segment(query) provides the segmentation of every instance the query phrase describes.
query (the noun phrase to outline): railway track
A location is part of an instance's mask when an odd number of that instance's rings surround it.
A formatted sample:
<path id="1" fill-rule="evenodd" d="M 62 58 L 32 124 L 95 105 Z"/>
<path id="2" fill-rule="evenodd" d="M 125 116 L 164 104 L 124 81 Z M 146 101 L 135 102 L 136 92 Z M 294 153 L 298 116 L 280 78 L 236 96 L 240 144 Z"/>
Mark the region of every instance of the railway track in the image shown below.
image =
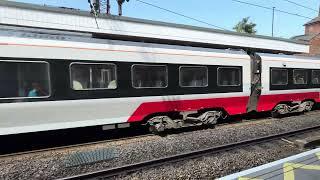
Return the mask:
<path id="1" fill-rule="evenodd" d="M 48 148 L 41 149 L 35 150 L 26 151 L 14 153 L 12 153 L 0 155 L 0 158 L 3 158 L 15 156 L 27 154 L 36 153 L 49 151 L 64 150 L 64 149 L 80 147 L 86 146 L 99 144 L 104 143 L 121 141 L 134 139 L 139 138 L 154 136 L 153 134 L 144 134 L 146 135 L 141 135 L 129 137 L 114 139 L 103 140 L 99 141 L 91 142 L 76 144 L 71 145 L 63 146 Z"/>
<path id="2" fill-rule="evenodd" d="M 153 134 L 145 134 L 141 135 L 137 135 L 129 137 L 118 138 L 114 139 L 102 140 L 98 141 L 81 143 L 63 146 L 54 147 L 37 149 L 35 150 L 22 151 L 20 152 L 8 153 L 0 155 L 0 158 L 3 158 L 15 156 L 27 154 L 44 152 L 49 151 L 54 151 L 66 149 L 71 148 L 83 147 L 86 146 L 99 144 L 113 142 L 128 140 L 134 139 L 147 137 L 154 136 Z M 242 124 L 247 123 L 258 122 L 263 121 L 267 119 L 271 119 L 271 117 L 259 117 L 261 118 L 249 119 L 242 119 L 241 121 L 235 120 L 227 122 L 220 123 L 215 126 L 217 127 L 230 126 Z M 311 115 L 320 113 L 320 110 L 314 110 L 316 111 L 308 112 L 308 115 Z"/>
<path id="3" fill-rule="evenodd" d="M 146 137 L 155 136 L 154 134 L 145 134 L 141 135 L 137 135 L 129 137 L 120 138 L 104 140 L 97 141 L 91 142 L 81 143 L 69 145 L 61 146 L 46 148 L 37 149 L 11 153 L 1 154 L 0 153 L 0 158 L 5 158 L 10 157 L 27 154 L 44 152 L 49 151 L 63 150 L 64 149 L 82 147 L 92 145 L 100 144 L 105 143 L 121 141 L 134 139 Z M 254 119 L 250 120 L 244 120 L 240 122 L 237 122 L 239 121 L 226 122 L 215 125 L 217 126 L 215 127 L 230 126 L 242 123 L 241 122 L 245 123 L 247 123 L 257 121 L 261 121 L 264 119 Z"/>
<path id="4" fill-rule="evenodd" d="M 87 173 L 63 178 L 61 180 L 85 179 L 106 178 L 110 178 L 116 176 L 123 175 L 144 169 L 152 168 L 155 167 L 186 160 L 192 159 L 214 154 L 216 153 L 228 151 L 248 146 L 249 145 L 255 145 L 263 143 L 281 139 L 287 137 L 295 136 L 300 135 L 318 130 L 320 130 L 320 126 L 316 126 L 297 130 L 279 134 L 252 139 L 234 143 L 213 147 L 195 151 L 188 152 L 156 159 L 122 166 L 118 167 L 101 170 L 94 172 Z"/>
<path id="5" fill-rule="evenodd" d="M 121 141 L 134 139 L 146 137 L 154 136 L 154 134 L 148 134 L 147 132 L 147 134 L 131 136 L 129 137 L 117 138 L 113 139 L 103 140 L 91 142 L 80 143 L 69 145 L 46 148 L 43 148 L 32 150 L 23 151 L 11 153 L 0 154 L 0 158 L 3 158 L 15 156 L 27 154 L 44 152 L 49 151 L 63 150 L 64 149 L 80 147 L 105 143 Z M 238 124 L 241 122 L 231 122 L 227 123 L 222 123 L 217 125 L 217 127 L 219 127 L 229 125 Z M 249 120 L 245 120 L 244 122 L 250 122 Z M 253 119 L 252 121 L 254 121 Z"/>

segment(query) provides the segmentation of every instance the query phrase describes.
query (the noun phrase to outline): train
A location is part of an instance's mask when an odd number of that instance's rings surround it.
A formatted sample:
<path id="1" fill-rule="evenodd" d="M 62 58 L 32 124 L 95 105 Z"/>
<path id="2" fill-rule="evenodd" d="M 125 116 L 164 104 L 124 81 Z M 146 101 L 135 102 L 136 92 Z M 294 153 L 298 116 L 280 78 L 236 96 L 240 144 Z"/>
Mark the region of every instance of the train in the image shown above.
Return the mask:
<path id="1" fill-rule="evenodd" d="M 295 112 L 311 111 L 320 100 L 320 58 L 291 55 L 262 53 L 231 49 L 219 49 L 117 40 L 99 39 L 88 37 L 63 38 L 56 36 L 23 33 L 18 35 L 0 33 L 0 136 L 8 135 L 76 128 L 98 126 L 105 130 L 130 127 L 133 123 L 146 126 L 153 132 L 162 132 L 168 129 L 174 129 L 192 126 L 215 125 L 219 119 L 224 119 L 230 116 L 246 114 L 252 112 L 270 112 L 274 117 Z"/>

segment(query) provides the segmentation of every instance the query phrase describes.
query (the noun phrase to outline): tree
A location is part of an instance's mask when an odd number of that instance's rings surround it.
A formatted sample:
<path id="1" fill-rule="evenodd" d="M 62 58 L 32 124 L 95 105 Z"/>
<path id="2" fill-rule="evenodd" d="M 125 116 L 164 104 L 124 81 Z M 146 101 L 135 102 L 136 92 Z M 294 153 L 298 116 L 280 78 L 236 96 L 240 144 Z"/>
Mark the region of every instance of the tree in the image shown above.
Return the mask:
<path id="1" fill-rule="evenodd" d="M 252 22 L 249 22 L 249 18 L 251 17 L 245 17 L 247 18 L 243 18 L 238 24 L 233 27 L 233 29 L 240 33 L 256 34 L 257 31 L 255 30 L 256 24 Z"/>
<path id="2" fill-rule="evenodd" d="M 117 0 L 118 4 L 118 8 L 119 16 L 122 16 L 122 6 L 125 1 L 129 2 L 129 0 Z"/>

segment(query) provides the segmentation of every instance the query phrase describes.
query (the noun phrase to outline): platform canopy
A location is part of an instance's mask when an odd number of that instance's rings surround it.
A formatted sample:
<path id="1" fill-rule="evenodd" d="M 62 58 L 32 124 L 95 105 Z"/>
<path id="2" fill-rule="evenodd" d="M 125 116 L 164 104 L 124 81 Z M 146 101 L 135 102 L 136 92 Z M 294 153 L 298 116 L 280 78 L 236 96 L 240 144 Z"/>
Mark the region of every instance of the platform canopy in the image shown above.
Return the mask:
<path id="1" fill-rule="evenodd" d="M 296 53 L 309 53 L 309 45 L 300 43 L 292 40 L 280 38 L 274 38 L 266 36 L 260 36 L 238 33 L 231 31 L 225 31 L 207 28 L 184 25 L 139 19 L 124 17 L 101 15 L 95 19 L 90 12 L 64 8 L 43 6 L 30 4 L 7 1 L 0 1 L 0 25 L 8 25 L 40 28 L 91 33 L 96 37 L 135 41 L 183 45 L 199 46 L 217 48 L 233 48 L 252 49 L 256 51 L 263 52 L 295 54 Z"/>

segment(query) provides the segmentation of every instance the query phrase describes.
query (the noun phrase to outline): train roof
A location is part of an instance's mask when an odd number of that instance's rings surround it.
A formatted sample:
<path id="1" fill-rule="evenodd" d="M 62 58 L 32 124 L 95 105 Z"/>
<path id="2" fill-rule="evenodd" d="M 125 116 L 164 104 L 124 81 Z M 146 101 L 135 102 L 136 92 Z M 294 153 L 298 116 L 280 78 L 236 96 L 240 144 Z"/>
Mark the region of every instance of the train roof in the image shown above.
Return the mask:
<path id="1" fill-rule="evenodd" d="M 319 61 L 320 60 L 320 56 L 314 56 L 298 55 L 294 55 L 278 54 L 262 53 L 258 53 L 259 56 L 266 58 L 266 57 L 269 58 L 282 58 L 291 59 L 306 60 L 315 60 Z"/>
<path id="2" fill-rule="evenodd" d="M 81 33 L 73 32 L 65 33 L 64 31 L 54 30 L 41 30 L 40 32 L 38 28 L 20 27 L 0 25 L 0 36 L 7 37 L 25 38 L 29 38 L 43 40 L 65 41 L 72 42 L 92 43 L 97 44 L 101 44 L 129 46 L 149 48 L 171 49 L 191 51 L 206 52 L 220 53 L 240 55 L 247 56 L 246 52 L 240 49 L 217 49 L 197 47 L 183 46 L 172 45 L 164 44 L 150 43 L 138 42 L 115 40 L 94 38 L 90 33 Z"/>
<path id="3" fill-rule="evenodd" d="M 0 1 L 0 17 L 1 19 L 0 24 L 4 25 L 8 25 L 29 27 L 33 27 L 41 29 L 49 29 L 62 30 L 68 33 L 73 32 L 79 32 L 90 33 L 98 38 L 103 38 L 123 40 L 134 41 L 140 41 L 165 44 L 185 45 L 214 48 L 231 48 L 252 49 L 261 52 L 281 52 L 289 54 L 300 53 L 309 53 L 309 45 L 289 39 L 279 38 L 275 38 L 267 36 L 253 35 L 200 27 L 155 21 L 134 18 L 105 15 L 101 14 L 97 19 L 98 27 L 93 16 L 87 11 L 58 7 L 44 6 L 22 3 L 6 1 Z"/>

